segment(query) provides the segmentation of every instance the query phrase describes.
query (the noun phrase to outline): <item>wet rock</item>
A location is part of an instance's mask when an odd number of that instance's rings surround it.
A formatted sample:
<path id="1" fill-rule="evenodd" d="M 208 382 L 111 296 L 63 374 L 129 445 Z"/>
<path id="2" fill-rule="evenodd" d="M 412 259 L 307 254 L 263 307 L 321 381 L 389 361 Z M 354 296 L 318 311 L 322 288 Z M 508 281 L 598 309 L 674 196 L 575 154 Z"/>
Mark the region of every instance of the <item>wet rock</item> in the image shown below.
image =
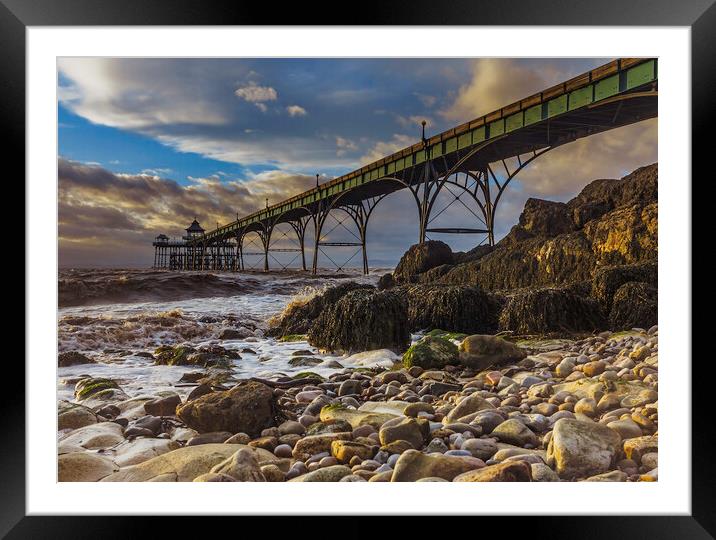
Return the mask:
<path id="1" fill-rule="evenodd" d="M 443 421 L 444 425 L 480 411 L 487 410 L 494 410 L 495 408 L 489 401 L 475 394 L 471 394 L 461 399 L 457 404 L 446 416 Z M 503 417 L 500 417 L 500 421 L 502 421 Z"/>
<path id="2" fill-rule="evenodd" d="M 502 463 L 467 472 L 457 476 L 452 480 L 455 482 L 528 482 L 532 481 L 531 469 L 530 464 L 520 461 L 509 461 Z"/>
<path id="3" fill-rule="evenodd" d="M 212 393 L 213 391 L 210 385 L 206 384 L 200 384 L 190 392 L 187 397 L 187 402 L 192 401 L 202 396 Z"/>
<path id="4" fill-rule="evenodd" d="M 519 334 L 541 334 L 558 331 L 563 332 L 570 332 L 593 331 L 604 327 L 605 323 L 597 302 L 591 299 L 580 296 L 565 288 L 542 288 L 518 292 L 510 294 L 500 315 L 500 330 L 509 330 Z"/>
<path id="5" fill-rule="evenodd" d="M 109 459 L 100 455 L 81 452 L 65 453 L 58 456 L 58 481 L 63 482 L 95 482 L 114 473 L 119 468 Z"/>
<path id="6" fill-rule="evenodd" d="M 325 452 L 330 452 L 332 443 L 339 440 L 352 440 L 352 433 L 334 433 L 332 434 L 327 434 L 307 436 L 299 440 L 294 447 L 292 453 L 293 457 L 298 460 L 306 460 L 315 455 Z"/>
<path id="7" fill-rule="evenodd" d="M 362 289 L 349 292 L 333 305 L 328 305 L 315 322 L 308 334 L 308 340 L 311 345 L 325 350 L 353 352 L 387 348 L 396 351 L 403 351 L 407 349 L 410 341 L 407 313 L 407 305 L 403 298 L 392 291 L 379 291 Z"/>
<path id="8" fill-rule="evenodd" d="M 349 463 L 353 457 L 357 456 L 361 461 L 370 459 L 376 454 L 376 447 L 370 445 L 349 441 L 336 440 L 331 442 L 331 455 L 335 457 L 340 463 Z"/>
<path id="9" fill-rule="evenodd" d="M 227 442 L 232 435 L 230 432 L 224 431 L 218 431 L 216 432 L 208 432 L 202 433 L 191 438 L 187 441 L 186 446 L 191 446 L 207 444 L 218 444 Z M 240 440 L 243 444 L 243 439 Z"/>
<path id="10" fill-rule="evenodd" d="M 646 283 L 654 287 L 658 287 L 658 265 L 656 260 L 629 265 L 623 265 L 609 266 L 596 269 L 592 280 L 591 291 L 591 296 L 598 301 L 604 313 L 609 313 L 612 307 L 614 297 L 620 287 L 630 282 L 639 282 Z M 619 329 L 630 328 L 638 325 L 625 325 Z"/>
<path id="11" fill-rule="evenodd" d="M 386 290 L 391 288 L 396 285 L 395 280 L 392 273 L 387 273 L 382 275 L 378 281 L 377 286 L 378 290 Z"/>
<path id="12" fill-rule="evenodd" d="M 417 279 L 417 275 L 438 266 L 446 264 L 452 264 L 453 260 L 453 253 L 449 246 L 443 242 L 439 241 L 427 241 L 412 246 L 403 254 L 393 274 L 394 280 L 399 282 L 408 283 L 413 282 Z"/>
<path id="13" fill-rule="evenodd" d="M 324 422 L 316 422 L 310 425 L 306 431 L 306 435 L 314 435 L 349 432 L 353 431 L 352 425 L 347 421 L 339 419 L 332 420 Z"/>
<path id="14" fill-rule="evenodd" d="M 437 477 L 450 481 L 460 474 L 466 472 L 475 468 L 474 464 L 462 458 L 442 455 L 426 455 L 417 450 L 408 450 L 401 455 L 396 464 L 392 476 L 391 481 L 396 482 L 407 482 L 419 480 L 420 478 Z"/>
<path id="15" fill-rule="evenodd" d="M 238 328 L 225 328 L 221 330 L 218 336 L 218 339 L 223 340 L 232 340 L 243 339 L 252 336 L 253 334 L 249 329 L 242 327 Z"/>
<path id="16" fill-rule="evenodd" d="M 173 416 L 176 412 L 176 407 L 181 404 L 181 399 L 179 395 L 175 394 L 169 396 L 149 401 L 144 404 L 145 411 L 150 415 L 159 416 Z"/>
<path id="17" fill-rule="evenodd" d="M 640 282 L 630 282 L 621 286 L 614 295 L 611 310 L 609 314 L 609 324 L 612 329 L 617 330 L 627 328 L 640 327 L 647 328 L 657 323 L 658 319 L 658 289 L 652 285 Z"/>
<path id="18" fill-rule="evenodd" d="M 110 399 L 116 397 L 124 396 L 116 382 L 110 379 L 102 378 L 86 378 L 81 380 L 75 385 L 74 395 L 76 400 L 82 401 L 92 397 L 96 399 Z"/>
<path id="19" fill-rule="evenodd" d="M 499 298 L 476 287 L 450 285 L 433 284 L 429 285 L 413 285 L 395 289 L 402 292 L 408 300 L 408 323 L 411 331 L 436 328 L 454 332 L 475 333 L 489 333 L 495 331 L 498 325 L 498 317 L 501 304 Z"/>
<path id="20" fill-rule="evenodd" d="M 338 420 L 343 420 L 349 423 L 353 429 L 357 428 L 364 425 L 369 425 L 378 429 L 387 421 L 397 416 L 396 414 L 382 413 L 369 410 L 353 410 L 339 404 L 334 404 L 323 407 L 320 412 L 320 420 L 327 423 Z"/>
<path id="21" fill-rule="evenodd" d="M 179 443 L 168 439 L 148 438 L 143 438 L 130 442 L 126 442 L 119 445 L 114 448 L 114 462 L 120 467 L 124 467 L 141 463 L 149 460 L 155 457 L 180 448 Z"/>
<path id="22" fill-rule="evenodd" d="M 555 424 L 547 451 L 548 465 L 552 466 L 559 476 L 564 479 L 583 478 L 608 471 L 615 462 L 621 441 L 620 436 L 614 431 L 598 423 L 567 419 L 560 419 Z"/>
<path id="23" fill-rule="evenodd" d="M 525 358 L 526 352 L 518 346 L 499 337 L 488 335 L 471 335 L 464 339 L 459 346 L 460 356 L 460 363 L 468 367 L 478 370 L 485 369 L 493 365 L 498 365 L 510 362 L 516 362 Z"/>
<path id="24" fill-rule="evenodd" d="M 67 367 L 76 365 L 87 364 L 92 364 L 96 362 L 83 354 L 76 351 L 66 351 L 68 352 L 63 352 L 58 355 L 58 367 Z"/>
<path id="25" fill-rule="evenodd" d="M 254 380 L 238 385 L 227 391 L 215 392 L 200 397 L 177 408 L 176 414 L 187 426 L 200 432 L 225 431 L 233 433 L 243 432 L 253 436 L 259 435 L 262 429 L 276 425 L 275 419 L 273 390 L 269 387 Z"/>
<path id="26" fill-rule="evenodd" d="M 450 341 L 441 337 L 425 336 L 409 348 L 403 356 L 402 360 L 405 367 L 409 368 L 413 366 L 418 366 L 425 369 L 430 369 L 441 368 L 449 364 L 455 364 L 458 360 L 458 349 L 456 345 Z"/>
<path id="27" fill-rule="evenodd" d="M 294 302 L 285 309 L 278 321 L 272 321 L 272 325 L 268 332 L 269 336 L 282 337 L 286 336 L 307 334 L 313 325 L 315 320 L 329 307 L 335 305 L 346 293 L 359 289 L 374 289 L 369 285 L 352 282 L 347 282 L 328 289 L 322 294 L 312 298 L 304 303 Z"/>

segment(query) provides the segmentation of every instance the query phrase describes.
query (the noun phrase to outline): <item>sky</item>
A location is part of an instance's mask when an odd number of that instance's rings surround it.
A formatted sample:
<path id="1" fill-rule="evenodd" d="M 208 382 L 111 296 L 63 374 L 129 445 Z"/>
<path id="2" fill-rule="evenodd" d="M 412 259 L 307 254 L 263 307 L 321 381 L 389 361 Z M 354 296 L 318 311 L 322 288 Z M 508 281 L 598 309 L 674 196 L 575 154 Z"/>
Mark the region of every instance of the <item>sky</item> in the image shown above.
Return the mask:
<path id="1" fill-rule="evenodd" d="M 420 140 L 420 122 L 426 119 L 428 136 L 497 109 L 611 60 L 603 59 L 179 59 L 59 58 L 58 63 L 58 173 L 59 267 L 150 267 L 153 260 L 152 239 L 160 233 L 179 237 L 195 216 L 207 230 L 264 207 L 267 197 L 272 205 L 315 185 L 316 173 L 325 182 Z M 506 191 L 497 210 L 496 238 L 501 238 L 515 224 L 527 197 L 566 201 L 593 179 L 618 178 L 657 159 L 657 119 L 653 119 L 582 139 L 550 151 L 521 171 Z M 391 266 L 418 237 L 417 210 L 410 194 L 404 191 L 387 196 L 376 208 L 368 226 L 368 253 L 371 266 Z M 474 216 L 461 204 L 452 204 L 431 227 L 476 227 Z M 483 239 L 471 235 L 433 235 L 458 251 L 472 248 Z M 288 225 L 278 227 L 272 247 L 294 246 Z M 330 217 L 331 241 L 348 241 L 351 233 Z M 341 264 L 353 254 L 352 248 L 335 249 L 326 254 Z M 272 264 L 288 264 L 295 255 L 277 253 Z M 437 203 L 438 212 L 452 200 L 447 193 Z M 329 258 L 321 254 L 320 264 L 328 266 Z M 348 265 L 361 262 L 357 256 Z"/>

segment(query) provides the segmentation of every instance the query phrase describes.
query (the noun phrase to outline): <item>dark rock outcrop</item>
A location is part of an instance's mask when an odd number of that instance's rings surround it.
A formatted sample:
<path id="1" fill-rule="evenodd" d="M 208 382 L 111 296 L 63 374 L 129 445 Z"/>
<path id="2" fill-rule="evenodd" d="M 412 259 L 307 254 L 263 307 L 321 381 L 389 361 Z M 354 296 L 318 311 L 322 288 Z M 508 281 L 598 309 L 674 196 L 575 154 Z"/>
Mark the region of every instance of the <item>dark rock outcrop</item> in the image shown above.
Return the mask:
<path id="1" fill-rule="evenodd" d="M 642 282 L 628 282 L 620 287 L 613 296 L 612 306 L 609 315 L 609 324 L 612 329 L 619 330 L 637 327 L 646 329 L 658 323 L 658 293 L 657 288 L 650 284 Z"/>
<path id="2" fill-rule="evenodd" d="M 308 340 L 311 345 L 324 350 L 354 352 L 386 348 L 401 352 L 408 348 L 410 337 L 407 304 L 401 296 L 393 291 L 377 291 L 373 289 L 358 289 L 347 293 L 335 303 L 326 305 L 322 313 L 316 320 L 308 333 Z"/>
<path id="3" fill-rule="evenodd" d="M 544 334 L 552 332 L 588 332 L 604 328 L 606 325 L 599 306 L 595 300 L 580 296 L 567 289 L 553 288 L 543 288 L 516 292 L 509 296 L 500 315 L 500 329 L 513 331 L 518 334 Z"/>
<path id="4" fill-rule="evenodd" d="M 269 387 L 256 381 L 249 381 L 238 385 L 226 391 L 211 392 L 176 408 L 176 414 L 187 426 L 201 433 L 224 431 L 232 433 L 242 432 L 256 438 L 263 429 L 277 425 L 278 420 L 274 404 L 273 390 Z"/>
<path id="5" fill-rule="evenodd" d="M 416 244 L 410 247 L 401 258 L 393 274 L 394 279 L 398 282 L 407 283 L 415 282 L 418 274 L 425 272 L 435 267 L 446 264 L 452 264 L 453 260 L 453 253 L 449 246 L 443 242 L 439 241 L 427 241 L 421 244 Z"/>
<path id="6" fill-rule="evenodd" d="M 279 337 L 290 335 L 307 334 L 315 321 L 325 309 L 333 305 L 349 292 L 360 289 L 373 290 L 373 286 L 352 282 L 347 282 L 328 289 L 323 293 L 302 304 L 291 304 L 277 322 L 273 323 L 268 332 L 268 336 Z"/>
<path id="7" fill-rule="evenodd" d="M 476 287 L 436 285 L 414 285 L 401 287 L 408 303 L 408 323 L 411 331 L 441 329 L 454 332 L 475 333 L 487 333 L 495 331 L 497 327 L 500 307 L 500 299 L 494 295 L 487 293 Z"/>
<path id="8" fill-rule="evenodd" d="M 656 260 L 630 265 L 619 265 L 600 268 L 595 271 L 591 286 L 591 296 L 597 300 L 606 314 L 611 310 L 613 297 L 619 288 L 626 283 L 634 281 L 648 283 L 654 287 L 658 287 L 658 265 Z"/>
<path id="9" fill-rule="evenodd" d="M 88 364 L 95 363 L 95 361 L 80 353 L 75 351 L 66 351 L 68 352 L 63 352 L 58 355 L 58 367 L 66 367 L 75 365 Z"/>
<path id="10" fill-rule="evenodd" d="M 576 227 L 570 215 L 568 206 L 564 203 L 533 198 L 529 198 L 526 202 L 522 213 L 519 219 L 519 226 L 527 232 L 537 236 L 552 237 L 574 231 Z"/>
<path id="11" fill-rule="evenodd" d="M 378 290 L 386 290 L 391 288 L 395 286 L 395 281 L 392 273 L 387 273 L 379 278 L 377 285 Z"/>

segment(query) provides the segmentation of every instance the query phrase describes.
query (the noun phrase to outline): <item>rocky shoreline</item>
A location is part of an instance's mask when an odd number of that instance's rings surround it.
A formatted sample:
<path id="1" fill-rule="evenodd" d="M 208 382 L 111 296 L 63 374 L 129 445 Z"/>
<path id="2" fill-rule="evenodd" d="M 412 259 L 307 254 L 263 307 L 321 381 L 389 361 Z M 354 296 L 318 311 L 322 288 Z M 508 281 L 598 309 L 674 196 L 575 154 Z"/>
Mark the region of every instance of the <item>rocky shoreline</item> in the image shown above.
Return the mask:
<path id="1" fill-rule="evenodd" d="M 198 382 L 185 402 L 176 393 L 128 399 L 113 381 L 85 379 L 77 383 L 76 403 L 60 402 L 58 418 L 59 425 L 58 460 L 60 481 L 629 481 L 655 481 L 658 477 L 658 329 L 654 327 L 617 333 L 606 332 L 581 340 L 548 340 L 512 343 L 495 336 L 426 336 L 409 349 L 394 369 L 354 369 L 341 371 L 325 379 L 311 373 L 276 381 L 245 380 L 226 390 L 212 381 Z M 388 359 L 391 351 L 378 351 Z"/>
<path id="2" fill-rule="evenodd" d="M 227 349 L 218 343 L 239 336 L 234 328 L 204 346 L 170 343 L 141 354 L 157 366 L 194 368 L 175 380 L 176 391 L 130 397 L 122 389 L 122 380 L 81 376 L 64 382 L 75 385 L 74 400 L 58 403 L 58 477 L 60 481 L 197 481 L 344 482 L 458 481 L 656 481 L 658 477 L 658 380 L 656 166 L 651 164 L 619 180 L 596 180 L 568 203 L 530 200 L 513 231 L 494 247 L 480 246 L 467 253 L 454 253 L 440 241 L 410 247 L 393 273 L 382 277 L 377 288 L 364 283 L 345 282 L 317 296 L 290 304 L 267 328 L 268 339 L 297 346 L 288 365 L 307 369 L 292 376 L 236 379 L 231 367 L 252 351 Z M 313 372 L 323 351 L 339 351 L 352 356 L 351 368 L 333 360 L 328 377 Z M 75 350 L 59 354 L 59 367 L 87 365 L 96 361 Z"/>

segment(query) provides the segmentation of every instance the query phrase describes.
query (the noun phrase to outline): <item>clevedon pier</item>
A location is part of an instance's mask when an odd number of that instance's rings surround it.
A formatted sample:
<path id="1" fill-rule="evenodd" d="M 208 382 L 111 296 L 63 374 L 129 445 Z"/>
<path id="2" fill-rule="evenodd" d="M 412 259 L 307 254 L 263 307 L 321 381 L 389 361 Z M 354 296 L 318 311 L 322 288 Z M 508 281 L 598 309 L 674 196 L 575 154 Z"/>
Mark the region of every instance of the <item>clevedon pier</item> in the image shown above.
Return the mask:
<path id="1" fill-rule="evenodd" d="M 420 243 L 437 234 L 473 234 L 479 237 L 478 243 L 494 244 L 495 216 L 501 198 L 511 182 L 525 167 L 550 150 L 585 137 L 658 116 L 658 61 L 654 59 L 621 58 L 427 139 L 424 122 L 422 139 L 411 146 L 347 174 L 321 184 L 309 190 L 245 216 L 206 232 L 195 219 L 181 239 L 173 240 L 163 234 L 154 239 L 155 267 L 182 270 L 240 271 L 249 269 L 245 259 L 251 255 L 262 260 L 263 271 L 270 271 L 275 252 L 294 252 L 297 267 L 307 271 L 306 250 L 307 229 L 312 233 L 312 272 L 316 273 L 321 255 L 331 262 L 330 247 L 352 247 L 362 258 L 363 273 L 369 272 L 367 230 L 370 217 L 377 204 L 397 190 L 409 190 L 416 205 Z M 465 227 L 435 227 L 432 223 L 444 209 L 437 209 L 436 202 L 441 193 L 464 206 L 470 221 Z M 282 224 L 294 236 L 294 248 L 276 248 L 277 227 Z M 351 228 L 352 242 L 331 242 L 328 233 L 339 226 Z M 471 202 L 474 212 L 464 203 Z"/>

